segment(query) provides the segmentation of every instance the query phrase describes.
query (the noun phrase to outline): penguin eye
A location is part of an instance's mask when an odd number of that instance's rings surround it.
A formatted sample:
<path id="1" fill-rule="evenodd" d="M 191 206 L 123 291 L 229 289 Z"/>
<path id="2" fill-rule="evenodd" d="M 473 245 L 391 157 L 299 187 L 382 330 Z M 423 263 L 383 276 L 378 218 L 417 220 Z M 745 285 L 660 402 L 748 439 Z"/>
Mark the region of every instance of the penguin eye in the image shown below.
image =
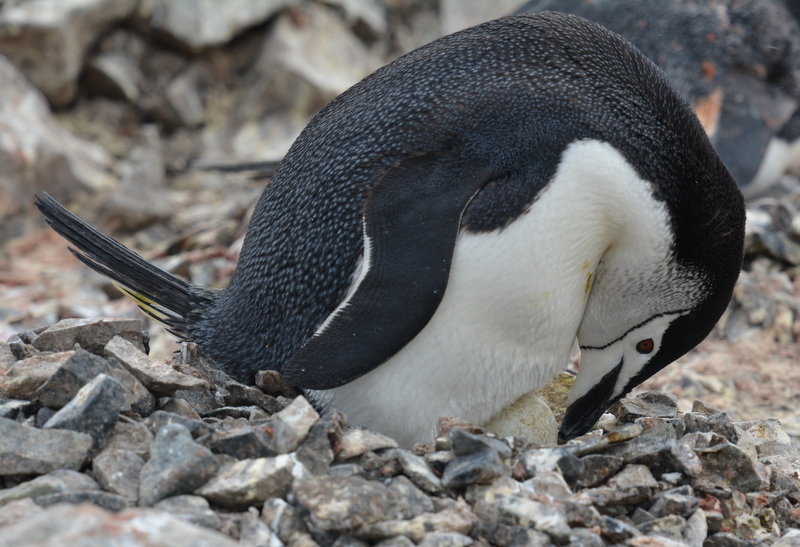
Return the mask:
<path id="1" fill-rule="evenodd" d="M 636 346 L 636 350 L 641 354 L 648 354 L 652 352 L 654 348 L 654 341 L 651 339 L 646 339 L 638 342 Z"/>

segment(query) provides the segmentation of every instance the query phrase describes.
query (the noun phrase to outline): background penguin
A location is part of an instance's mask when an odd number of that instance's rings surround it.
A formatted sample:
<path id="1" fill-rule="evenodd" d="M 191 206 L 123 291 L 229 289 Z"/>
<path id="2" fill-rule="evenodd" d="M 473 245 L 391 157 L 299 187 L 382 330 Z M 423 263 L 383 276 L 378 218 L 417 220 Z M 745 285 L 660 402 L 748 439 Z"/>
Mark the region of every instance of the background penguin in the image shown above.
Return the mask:
<path id="1" fill-rule="evenodd" d="M 76 247 L 79 258 L 120 285 L 180 337 L 196 341 L 230 376 L 249 383 L 259 369 L 276 369 L 321 407 L 344 411 L 353 423 L 385 432 L 405 444 L 430 440 L 438 416 L 458 416 L 479 425 L 565 367 L 576 335 L 583 350 L 582 364 L 560 432 L 565 440 L 587 431 L 607 406 L 704 339 L 726 307 L 741 266 L 744 229 L 744 202 L 733 178 L 717 156 L 695 116 L 657 68 L 620 37 L 589 21 L 565 14 L 537 13 L 496 20 L 447 36 L 402 57 L 361 81 L 325 107 L 297 139 L 257 203 L 234 276 L 226 290 L 212 291 L 193 286 L 162 271 L 79 220 L 47 196 L 37 202 L 50 224 Z"/>
<path id="2" fill-rule="evenodd" d="M 722 2 L 718 0 L 642 0 L 635 2 L 618 0 L 534 0 L 519 8 L 518 13 L 540 10 L 555 10 L 575 14 L 595 21 L 631 41 L 642 53 L 661 67 L 697 113 L 718 152 L 747 197 L 754 197 L 768 191 L 788 169 L 800 171 L 800 23 L 795 17 L 800 11 L 798 0 L 740 0 L 736 2 Z"/>

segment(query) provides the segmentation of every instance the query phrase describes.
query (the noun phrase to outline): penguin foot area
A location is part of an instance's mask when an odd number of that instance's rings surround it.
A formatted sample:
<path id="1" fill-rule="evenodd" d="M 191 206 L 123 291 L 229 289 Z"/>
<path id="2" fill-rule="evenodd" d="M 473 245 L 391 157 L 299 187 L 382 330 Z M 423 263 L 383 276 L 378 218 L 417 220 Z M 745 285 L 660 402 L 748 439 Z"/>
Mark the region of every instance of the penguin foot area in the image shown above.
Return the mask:
<path id="1" fill-rule="evenodd" d="M 348 426 L 344 416 L 333 411 L 322 417 L 303 397 L 271 396 L 257 387 L 241 385 L 220 372 L 191 344 L 185 344 L 170 365 L 148 357 L 139 320 L 70 320 L 18 334 L 0 345 L 0 441 L 3 457 L 0 479 L 0 536 L 9 544 L 80 544 L 89 539 L 112 545 L 132 536 L 150 538 L 146 544 L 283 545 L 704 545 L 791 544 L 800 534 L 800 453 L 777 419 L 742 420 L 733 412 L 696 399 L 687 411 L 678 395 L 647 390 L 619 401 L 601 420 L 601 428 L 564 445 L 530 443 L 524 437 L 501 437 L 455 418 L 443 418 L 433 446 L 418 445 L 409 451 L 382 433 Z M 543 398 L 560 390 L 541 390 Z"/>

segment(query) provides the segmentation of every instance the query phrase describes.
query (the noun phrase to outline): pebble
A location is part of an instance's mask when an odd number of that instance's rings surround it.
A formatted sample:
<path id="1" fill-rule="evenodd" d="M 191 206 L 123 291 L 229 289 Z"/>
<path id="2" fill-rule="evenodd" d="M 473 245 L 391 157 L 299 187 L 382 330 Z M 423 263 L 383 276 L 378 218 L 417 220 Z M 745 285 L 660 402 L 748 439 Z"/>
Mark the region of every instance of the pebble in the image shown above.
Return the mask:
<path id="1" fill-rule="evenodd" d="M 29 498 L 35 500 L 41 496 L 56 494 L 78 490 L 99 490 L 100 486 L 88 475 L 67 469 L 58 469 L 45 475 L 40 476 L 11 488 L 0 490 L 0 506 L 7 504 L 14 501 Z"/>
<path id="2" fill-rule="evenodd" d="M 239 508 L 262 503 L 267 499 L 286 495 L 291 487 L 296 475 L 302 476 L 305 469 L 290 455 L 285 454 L 270 458 L 262 458 L 242 460 L 224 468 L 212 479 L 195 492 L 217 506 L 229 508 Z"/>
<path id="3" fill-rule="evenodd" d="M 194 442 L 188 429 L 179 424 L 167 424 L 160 429 L 154 439 L 150 458 L 143 466 L 140 475 L 140 490 L 139 495 L 140 505 L 149 506 L 164 498 L 193 492 L 214 476 L 219 468 L 220 463 L 210 450 Z"/>
<path id="4" fill-rule="evenodd" d="M 222 521 L 218 514 L 212 510 L 208 501 L 204 497 L 193 495 L 178 495 L 163 499 L 155 504 L 153 508 L 157 510 L 162 510 L 179 517 L 184 521 L 211 529 L 218 530 L 222 529 Z"/>
<path id="5" fill-rule="evenodd" d="M 93 354 L 102 355 L 105 347 L 112 338 L 119 336 L 128 340 L 143 351 L 142 324 L 141 320 L 135 319 L 120 319 L 98 318 L 96 319 L 64 319 L 40 333 L 31 343 L 37 350 L 44 352 L 62 352 L 74 349 L 76 343 L 85 350 Z"/>
<path id="6" fill-rule="evenodd" d="M 0 418 L 0 476 L 19 475 L 38 475 L 61 469 L 79 470 L 86 460 L 94 443 L 92 437 L 84 433 L 58 429 L 44 430 L 26 426 L 5 418 Z"/>
<path id="7" fill-rule="evenodd" d="M 92 453 L 97 453 L 104 446 L 111 435 L 118 418 L 118 414 L 125 402 L 125 390 L 116 380 L 104 374 L 100 374 L 81 388 L 70 402 L 56 413 L 42 426 L 42 430 L 53 429 L 67 429 L 89 434 L 93 438 Z"/>
<path id="8" fill-rule="evenodd" d="M 140 475 L 145 462 L 139 455 L 132 451 L 106 448 L 93 459 L 92 466 L 92 474 L 97 481 L 104 490 L 120 495 L 134 505 L 138 500 L 140 492 Z"/>
<path id="9" fill-rule="evenodd" d="M 176 371 L 170 365 L 153 361 L 135 344 L 121 336 L 117 335 L 108 342 L 104 348 L 105 357 L 113 357 L 120 363 L 140 382 L 157 397 L 170 396 L 179 390 L 206 391 L 211 387 L 208 381 Z"/>
<path id="10" fill-rule="evenodd" d="M 390 448 L 398 448 L 397 442 L 386 436 L 363 429 L 353 429 L 342 436 L 335 446 L 335 456 L 337 460 L 341 461 L 356 457 L 361 455 L 368 451 L 372 451 Z"/>
<path id="11" fill-rule="evenodd" d="M 291 404 L 272 417 L 272 426 L 273 430 L 272 441 L 273 449 L 281 455 L 295 450 L 306 437 L 314 424 L 319 419 L 319 415 L 310 403 L 303 396 L 298 396 Z"/>

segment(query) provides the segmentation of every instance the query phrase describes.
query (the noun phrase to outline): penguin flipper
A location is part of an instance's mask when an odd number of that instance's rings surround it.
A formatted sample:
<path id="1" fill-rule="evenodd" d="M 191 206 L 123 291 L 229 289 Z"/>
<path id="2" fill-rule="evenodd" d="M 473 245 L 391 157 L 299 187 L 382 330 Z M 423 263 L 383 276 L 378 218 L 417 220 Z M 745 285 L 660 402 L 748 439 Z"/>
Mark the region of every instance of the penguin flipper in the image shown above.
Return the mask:
<path id="1" fill-rule="evenodd" d="M 472 169 L 451 152 L 436 152 L 408 157 L 389 169 L 370 190 L 364 208 L 364 268 L 355 292 L 291 358 L 283 372 L 290 384 L 302 389 L 331 389 L 345 384 L 373 370 L 399 351 L 425 327 L 438 307 L 447 285 L 451 262 L 463 212 L 471 199 L 490 178 L 485 168 Z"/>

